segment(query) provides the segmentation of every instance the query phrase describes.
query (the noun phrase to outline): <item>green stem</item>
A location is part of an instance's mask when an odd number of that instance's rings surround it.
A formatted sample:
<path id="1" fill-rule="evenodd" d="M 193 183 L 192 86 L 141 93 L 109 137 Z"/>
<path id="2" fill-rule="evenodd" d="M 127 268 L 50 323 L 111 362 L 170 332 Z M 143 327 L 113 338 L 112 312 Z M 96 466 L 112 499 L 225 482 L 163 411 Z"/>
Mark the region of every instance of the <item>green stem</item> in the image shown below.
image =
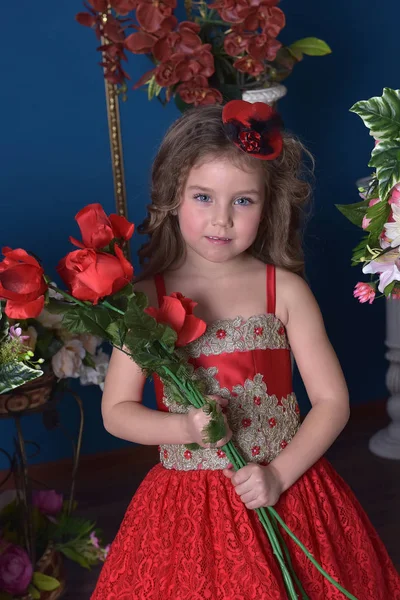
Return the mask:
<path id="1" fill-rule="evenodd" d="M 267 507 L 267 509 L 274 518 L 278 521 L 281 526 L 294 541 L 302 550 L 310 561 L 312 562 L 317 569 L 327 580 L 344 594 L 348 598 L 352 600 L 358 600 L 355 596 L 348 592 L 325 571 L 308 551 L 307 549 L 298 539 L 287 526 L 273 507 Z"/>
<path id="2" fill-rule="evenodd" d="M 123 311 L 112 305 L 107 301 L 104 300 L 101 304 L 107 308 L 108 308 L 121 315 L 123 315 L 125 314 L 124 311 Z"/>
<path id="3" fill-rule="evenodd" d="M 58 286 L 50 285 L 48 283 L 48 287 L 59 293 L 65 297 L 67 299 L 83 307 L 87 308 L 87 305 L 83 302 L 77 299 L 63 290 L 57 287 Z"/>
<path id="4" fill-rule="evenodd" d="M 195 22 L 202 24 L 206 24 L 221 25 L 226 27 L 227 25 L 227 23 L 221 20 L 217 20 L 209 19 L 201 17 L 196 17 L 195 20 Z"/>

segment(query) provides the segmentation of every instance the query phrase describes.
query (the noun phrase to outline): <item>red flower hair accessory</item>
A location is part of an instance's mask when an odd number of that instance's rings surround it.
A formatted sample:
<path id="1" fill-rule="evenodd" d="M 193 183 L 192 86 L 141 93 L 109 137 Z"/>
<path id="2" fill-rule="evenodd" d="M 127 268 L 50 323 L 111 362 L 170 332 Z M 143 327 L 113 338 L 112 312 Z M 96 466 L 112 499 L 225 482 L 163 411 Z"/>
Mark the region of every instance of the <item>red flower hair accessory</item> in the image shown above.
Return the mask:
<path id="1" fill-rule="evenodd" d="M 270 106 L 264 103 L 251 103 L 241 100 L 232 100 L 225 105 L 223 109 L 222 116 L 225 132 L 228 138 L 240 149 L 256 158 L 263 160 L 274 160 L 281 153 L 283 145 L 281 130 L 283 127 L 283 121 L 277 112 Z"/>

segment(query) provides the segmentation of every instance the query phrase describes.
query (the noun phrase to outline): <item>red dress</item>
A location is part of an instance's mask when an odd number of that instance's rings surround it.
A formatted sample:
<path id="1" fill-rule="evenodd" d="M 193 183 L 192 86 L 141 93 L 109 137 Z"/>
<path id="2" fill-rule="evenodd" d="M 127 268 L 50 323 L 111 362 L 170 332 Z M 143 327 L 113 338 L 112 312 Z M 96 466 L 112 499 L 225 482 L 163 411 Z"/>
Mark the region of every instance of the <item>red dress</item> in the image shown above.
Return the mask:
<path id="1" fill-rule="evenodd" d="M 150 471 L 133 497 L 101 573 L 92 600 L 281 600 L 287 598 L 280 571 L 266 535 L 258 521 L 256 513 L 246 508 L 221 470 L 229 463 L 221 449 L 205 449 L 190 451 L 183 445 L 161 445 L 160 463 Z M 267 266 L 267 313 L 244 319 L 240 317 L 211 323 L 203 336 L 185 348 L 193 369 L 193 376 L 204 381 L 210 394 L 219 394 L 229 400 L 227 415 L 235 443 L 247 460 L 267 464 L 290 442 L 300 425 L 298 405 L 292 387 L 290 350 L 284 326 L 275 315 L 275 269 Z M 359 600 L 400 600 L 400 579 L 382 543 L 351 490 L 326 459 L 322 458 L 280 497 L 275 508 L 286 523 L 328 573 Z M 343 600 L 344 595 L 323 578 L 293 541 L 284 534 L 295 570 L 310 600 Z M 163 396 L 162 385 L 156 385 L 158 409 L 176 412 L 185 411 L 171 398 Z M 156 280 L 159 299 L 166 293 L 163 279 L 159 276 Z"/>

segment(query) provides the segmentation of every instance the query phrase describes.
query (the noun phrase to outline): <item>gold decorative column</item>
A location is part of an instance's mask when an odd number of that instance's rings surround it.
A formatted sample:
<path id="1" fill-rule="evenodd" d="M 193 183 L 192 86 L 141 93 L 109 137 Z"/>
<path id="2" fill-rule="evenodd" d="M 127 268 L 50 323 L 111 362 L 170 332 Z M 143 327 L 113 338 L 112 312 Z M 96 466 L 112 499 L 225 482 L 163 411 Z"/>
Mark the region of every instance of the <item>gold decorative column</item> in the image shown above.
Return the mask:
<path id="1" fill-rule="evenodd" d="M 111 160 L 113 175 L 115 202 L 117 214 L 128 218 L 125 178 L 124 171 L 123 153 L 119 105 L 119 96 L 117 92 L 117 86 L 104 79 L 109 133 L 110 144 Z M 127 257 L 130 261 L 130 248 L 128 244 L 124 249 Z M 107 20 L 108 14 L 104 13 L 102 16 L 104 24 Z M 101 43 L 104 46 L 107 42 L 102 36 Z M 111 7 L 109 7 L 109 12 L 111 11 Z"/>

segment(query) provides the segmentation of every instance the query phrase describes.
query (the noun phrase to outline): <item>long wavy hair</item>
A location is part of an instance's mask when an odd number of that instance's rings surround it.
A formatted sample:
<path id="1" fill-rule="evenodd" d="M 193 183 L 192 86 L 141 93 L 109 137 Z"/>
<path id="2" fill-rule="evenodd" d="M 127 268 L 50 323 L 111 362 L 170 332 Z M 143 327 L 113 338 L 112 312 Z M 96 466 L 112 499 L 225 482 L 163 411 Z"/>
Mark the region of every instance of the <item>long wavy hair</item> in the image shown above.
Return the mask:
<path id="1" fill-rule="evenodd" d="M 302 232 L 307 214 L 306 207 L 311 196 L 311 187 L 307 174 L 311 170 L 305 168 L 302 158 L 305 153 L 314 164 L 312 157 L 297 138 L 287 133 L 283 134 L 283 150 L 279 157 L 271 161 L 257 159 L 237 148 L 226 136 L 222 122 L 222 107 L 213 105 L 188 110 L 170 126 L 163 140 L 153 163 L 151 182 L 151 200 L 146 218 L 138 231 L 150 237 L 138 252 L 143 271 L 137 280 L 145 279 L 179 265 L 185 259 L 185 243 L 182 237 L 176 213 L 181 201 L 183 190 L 191 168 L 205 160 L 215 157 L 229 159 L 240 168 L 247 169 L 262 168 L 265 184 L 265 199 L 262 217 L 256 238 L 248 252 L 261 261 L 279 266 L 304 276 L 304 259 L 302 247 Z"/>

